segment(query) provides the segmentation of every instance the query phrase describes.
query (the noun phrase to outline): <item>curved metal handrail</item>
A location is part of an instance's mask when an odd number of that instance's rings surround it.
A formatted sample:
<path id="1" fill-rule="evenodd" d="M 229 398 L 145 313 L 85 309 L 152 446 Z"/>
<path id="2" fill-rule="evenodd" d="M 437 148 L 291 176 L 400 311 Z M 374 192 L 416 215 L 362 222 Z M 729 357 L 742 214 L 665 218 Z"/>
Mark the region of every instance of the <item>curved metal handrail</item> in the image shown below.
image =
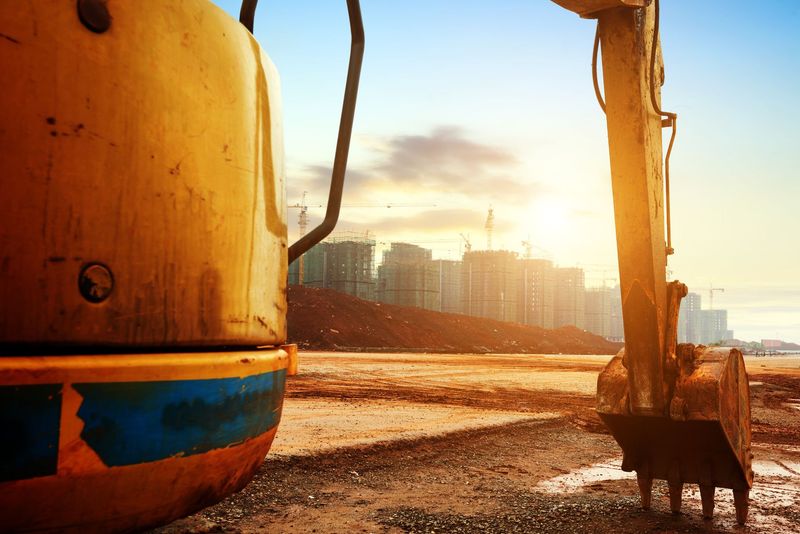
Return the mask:
<path id="1" fill-rule="evenodd" d="M 364 49 L 364 32 L 359 0 L 347 0 L 349 18 L 351 33 L 351 46 L 348 70 L 333 166 L 326 214 L 322 223 L 289 247 L 288 260 L 290 264 L 323 239 L 333 230 L 338 220 L 340 209 L 353 123 Z M 243 0 L 240 11 L 240 21 L 252 34 L 255 12 L 258 0 Z"/>

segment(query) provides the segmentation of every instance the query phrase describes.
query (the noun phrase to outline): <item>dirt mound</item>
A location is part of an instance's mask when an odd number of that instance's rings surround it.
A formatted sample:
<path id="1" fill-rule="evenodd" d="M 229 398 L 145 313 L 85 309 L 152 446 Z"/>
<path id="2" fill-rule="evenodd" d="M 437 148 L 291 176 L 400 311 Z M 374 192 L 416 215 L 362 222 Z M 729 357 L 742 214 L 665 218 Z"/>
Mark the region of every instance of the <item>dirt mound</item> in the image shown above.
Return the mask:
<path id="1" fill-rule="evenodd" d="M 607 341 L 603 338 L 574 327 L 563 327 L 552 330 L 518 324 L 367 301 L 328 289 L 311 288 L 303 286 L 289 286 L 288 340 L 307 350 L 372 351 L 403 351 L 455 353 L 615 354 L 623 344 Z"/>

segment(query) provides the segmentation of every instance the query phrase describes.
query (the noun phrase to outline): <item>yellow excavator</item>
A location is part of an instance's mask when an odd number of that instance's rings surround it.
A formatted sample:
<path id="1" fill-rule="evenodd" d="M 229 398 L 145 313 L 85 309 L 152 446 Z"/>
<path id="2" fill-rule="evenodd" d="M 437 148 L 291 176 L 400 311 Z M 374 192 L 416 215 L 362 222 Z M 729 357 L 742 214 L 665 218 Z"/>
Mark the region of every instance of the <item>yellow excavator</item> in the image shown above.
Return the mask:
<path id="1" fill-rule="evenodd" d="M 666 281 L 667 258 L 672 252 L 669 204 L 669 160 L 677 128 L 677 114 L 661 110 L 660 88 L 665 80 L 659 40 L 659 0 L 554 0 L 557 4 L 597 21 L 593 66 L 596 95 L 607 117 L 607 123 L 625 341 L 625 346 L 598 377 L 597 411 L 623 450 L 622 470 L 636 471 L 643 508 L 650 508 L 652 480 L 660 479 L 668 481 L 671 511 L 680 512 L 683 483 L 699 484 L 704 518 L 713 516 L 715 488 L 732 488 L 738 523 L 743 524 L 747 519 L 749 494 L 753 480 L 751 442 L 749 384 L 741 351 L 676 343 L 680 300 L 688 293 L 684 283 Z M 662 128 L 672 128 L 665 161 L 662 157 Z M 603 94 L 596 74 L 598 49 L 602 49 Z"/>
<path id="2" fill-rule="evenodd" d="M 239 22 L 207 0 L 34 0 L 0 3 L 0 309 L 0 531 L 134 531 L 162 524 L 214 503 L 247 485 L 268 451 L 280 420 L 286 377 L 296 367 L 296 347 L 286 344 L 286 266 L 332 231 L 338 217 L 365 39 L 358 0 L 347 0 L 352 41 L 347 80 L 325 221 L 295 244 L 288 245 L 278 74 L 252 35 L 256 0 L 243 0 Z M 554 0 L 583 17 L 598 19 L 595 57 L 601 49 L 605 92 L 594 86 L 607 115 L 626 345 L 598 378 L 598 411 L 624 451 L 623 469 L 636 471 L 644 508 L 649 508 L 652 479 L 668 480 L 673 511 L 679 510 L 682 483 L 699 483 L 705 516 L 712 515 L 715 487 L 733 488 L 739 523 L 746 520 L 748 492 L 752 483 L 748 381 L 739 351 L 676 344 L 678 308 L 686 287 L 666 280 L 665 199 L 661 149 L 662 127 L 675 129 L 677 117 L 660 109 L 661 64 L 658 35 L 658 3 L 650 0 Z"/>

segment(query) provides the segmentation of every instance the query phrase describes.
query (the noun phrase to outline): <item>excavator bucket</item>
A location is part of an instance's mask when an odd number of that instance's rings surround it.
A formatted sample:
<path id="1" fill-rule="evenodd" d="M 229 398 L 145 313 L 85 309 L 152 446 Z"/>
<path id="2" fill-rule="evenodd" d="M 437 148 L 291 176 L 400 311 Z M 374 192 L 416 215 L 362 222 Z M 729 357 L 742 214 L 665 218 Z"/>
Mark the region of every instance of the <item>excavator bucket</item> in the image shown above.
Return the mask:
<path id="1" fill-rule="evenodd" d="M 668 415 L 660 416 L 632 415 L 630 410 L 628 374 L 624 348 L 611 360 L 598 378 L 597 411 L 623 450 L 622 470 L 636 472 L 643 508 L 650 509 L 652 479 L 663 479 L 669 483 L 670 505 L 674 514 L 680 511 L 683 483 L 699 484 L 704 519 L 713 515 L 715 488 L 728 488 L 733 490 L 737 521 L 744 525 L 748 511 L 748 496 L 753 480 L 751 444 L 749 385 L 741 352 L 736 349 L 679 344 L 671 374 L 675 381 L 668 381 L 667 393 L 671 395 Z"/>

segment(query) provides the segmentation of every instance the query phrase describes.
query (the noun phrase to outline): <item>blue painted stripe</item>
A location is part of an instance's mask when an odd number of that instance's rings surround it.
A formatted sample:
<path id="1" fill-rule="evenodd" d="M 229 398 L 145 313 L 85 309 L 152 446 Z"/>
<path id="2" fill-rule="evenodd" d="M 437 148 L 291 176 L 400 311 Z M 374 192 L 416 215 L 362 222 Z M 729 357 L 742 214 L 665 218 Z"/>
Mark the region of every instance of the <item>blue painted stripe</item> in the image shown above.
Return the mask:
<path id="1" fill-rule="evenodd" d="M 61 409 L 61 384 L 40 384 L 20 386 L 0 386 L 0 481 L 17 480 L 56 474 L 57 469 L 59 432 Z"/>
<path id="2" fill-rule="evenodd" d="M 116 383 L 80 383 L 73 386 L 84 398 L 77 415 L 86 423 L 80 436 L 108 466 L 119 466 L 154 461 L 175 456 L 185 456 L 197 454 L 239 443 L 262 434 L 279 423 L 285 386 L 286 370 L 282 370 L 242 378 Z"/>

